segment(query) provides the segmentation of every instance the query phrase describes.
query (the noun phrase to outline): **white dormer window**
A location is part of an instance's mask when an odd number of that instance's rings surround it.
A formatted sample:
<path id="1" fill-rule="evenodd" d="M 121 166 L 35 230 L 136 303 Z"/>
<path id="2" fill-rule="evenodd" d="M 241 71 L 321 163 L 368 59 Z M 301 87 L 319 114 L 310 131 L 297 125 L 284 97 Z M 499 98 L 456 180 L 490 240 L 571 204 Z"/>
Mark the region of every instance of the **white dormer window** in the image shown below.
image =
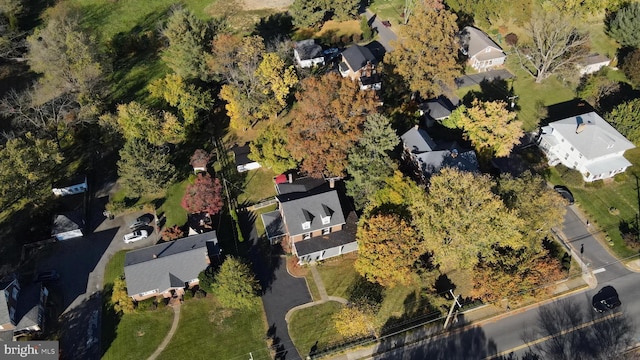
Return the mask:
<path id="1" fill-rule="evenodd" d="M 486 53 L 489 53 L 491 50 L 490 46 L 489 48 L 488 46 L 485 50 Z"/>
<path id="2" fill-rule="evenodd" d="M 310 229 L 311 222 L 309 221 L 307 221 L 302 223 L 302 227 L 305 231 L 306 230 Z"/>
<path id="3" fill-rule="evenodd" d="M 322 224 L 325 225 L 326 225 L 330 223 L 330 216 L 325 216 L 323 217 L 322 218 Z"/>

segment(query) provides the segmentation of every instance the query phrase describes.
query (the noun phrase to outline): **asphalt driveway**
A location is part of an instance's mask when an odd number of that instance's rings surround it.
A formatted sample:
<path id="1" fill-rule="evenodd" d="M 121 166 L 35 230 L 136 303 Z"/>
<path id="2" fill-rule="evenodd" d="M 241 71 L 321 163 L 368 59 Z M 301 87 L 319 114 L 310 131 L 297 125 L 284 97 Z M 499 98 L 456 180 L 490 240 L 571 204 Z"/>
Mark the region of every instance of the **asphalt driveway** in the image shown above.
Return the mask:
<path id="1" fill-rule="evenodd" d="M 305 279 L 295 278 L 286 271 L 286 258 L 279 254 L 272 254 L 268 245 L 259 243 L 254 223 L 251 219 L 256 219 L 252 213 L 239 213 L 239 219 L 243 232 L 251 242 L 250 256 L 254 266 L 254 270 L 263 290 L 262 300 L 269 327 L 268 335 L 273 338 L 277 353 L 276 359 L 301 359 L 289 335 L 285 315 L 292 308 L 312 301 Z"/>

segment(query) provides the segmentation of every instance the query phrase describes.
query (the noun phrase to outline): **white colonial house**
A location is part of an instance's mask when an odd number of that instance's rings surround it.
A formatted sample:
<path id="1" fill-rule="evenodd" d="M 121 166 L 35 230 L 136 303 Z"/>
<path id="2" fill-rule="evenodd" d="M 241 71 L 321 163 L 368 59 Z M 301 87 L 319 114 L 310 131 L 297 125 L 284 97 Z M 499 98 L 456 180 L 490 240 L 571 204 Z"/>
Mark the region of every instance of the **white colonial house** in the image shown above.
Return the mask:
<path id="1" fill-rule="evenodd" d="M 546 155 L 551 166 L 561 163 L 565 166 L 579 171 L 587 182 L 610 178 L 625 171 L 631 164 L 623 155 L 625 151 L 634 148 L 635 146 L 595 112 L 591 112 L 553 122 L 541 128 L 541 134 L 538 140 L 538 146 Z"/>
<path id="2" fill-rule="evenodd" d="M 485 33 L 479 29 L 471 26 L 467 26 L 459 33 L 461 48 L 461 52 L 468 57 L 468 64 L 478 71 L 481 72 L 487 71 L 503 65 L 506 59 L 506 55 L 501 47 L 496 43 Z"/>

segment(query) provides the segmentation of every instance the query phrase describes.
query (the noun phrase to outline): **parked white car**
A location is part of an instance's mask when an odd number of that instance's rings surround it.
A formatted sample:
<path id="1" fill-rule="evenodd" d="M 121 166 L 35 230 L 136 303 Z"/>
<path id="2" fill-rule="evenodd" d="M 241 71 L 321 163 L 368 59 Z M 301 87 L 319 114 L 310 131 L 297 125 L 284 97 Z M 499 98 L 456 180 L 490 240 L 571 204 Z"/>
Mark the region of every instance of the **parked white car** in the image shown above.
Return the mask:
<path id="1" fill-rule="evenodd" d="M 145 230 L 138 230 L 131 233 L 124 235 L 123 239 L 125 243 L 129 243 L 134 242 L 141 240 L 142 240 L 148 237 L 148 232 Z"/>

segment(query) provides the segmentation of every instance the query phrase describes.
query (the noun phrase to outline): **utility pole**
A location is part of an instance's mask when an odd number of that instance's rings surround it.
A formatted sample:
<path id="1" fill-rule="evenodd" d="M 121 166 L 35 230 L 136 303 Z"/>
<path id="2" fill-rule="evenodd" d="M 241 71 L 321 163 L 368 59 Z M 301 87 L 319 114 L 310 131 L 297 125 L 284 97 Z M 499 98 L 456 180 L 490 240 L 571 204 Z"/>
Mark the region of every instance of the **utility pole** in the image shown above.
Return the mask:
<path id="1" fill-rule="evenodd" d="M 458 307 L 462 307 L 462 306 L 458 301 L 459 295 L 455 295 L 451 289 L 449 290 L 453 298 L 453 302 L 446 319 L 444 325 L 444 329 L 446 329 L 447 328 L 450 321 L 450 319 L 454 310 L 457 304 Z"/>

